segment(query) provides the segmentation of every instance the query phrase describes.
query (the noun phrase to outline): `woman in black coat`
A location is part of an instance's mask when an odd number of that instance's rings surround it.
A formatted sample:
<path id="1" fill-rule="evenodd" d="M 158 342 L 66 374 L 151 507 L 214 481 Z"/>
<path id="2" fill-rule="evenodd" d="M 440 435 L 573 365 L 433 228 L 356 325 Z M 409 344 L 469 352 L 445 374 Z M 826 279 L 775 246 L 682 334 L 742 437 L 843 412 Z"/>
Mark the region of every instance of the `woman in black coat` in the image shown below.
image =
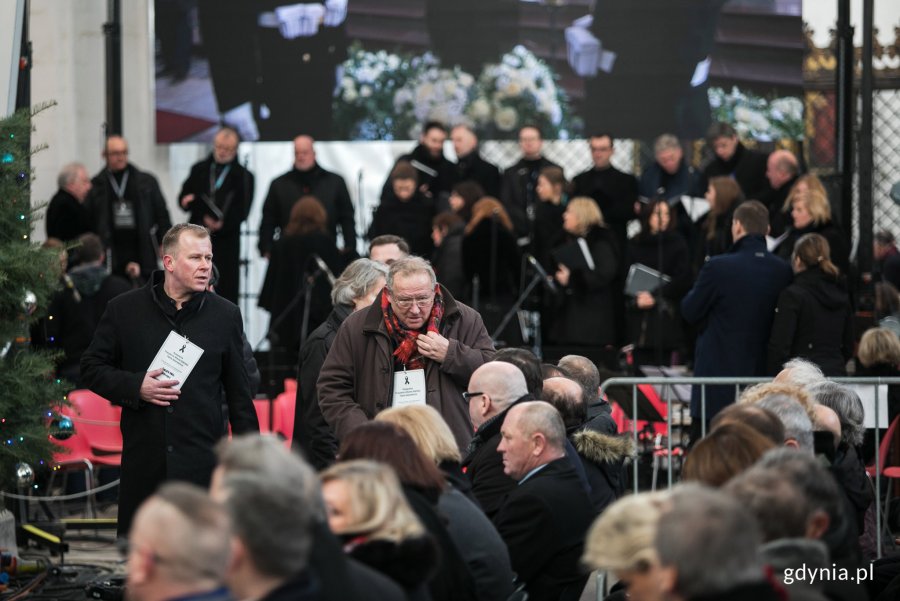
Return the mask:
<path id="1" fill-rule="evenodd" d="M 818 365 L 826 376 L 846 376 L 846 363 L 852 354 L 853 345 L 851 309 L 848 294 L 839 271 L 831 261 L 828 242 L 819 234 L 806 234 L 798 240 L 792 256 L 792 266 L 795 274 L 793 283 L 780 293 L 768 347 L 768 370 L 771 375 L 776 375 L 788 359 L 799 357 L 805 358 Z"/>
<path id="2" fill-rule="evenodd" d="M 586 197 L 578 197 L 569 202 L 563 215 L 563 227 L 570 241 L 554 249 L 553 255 L 557 263 L 554 278 L 562 289 L 562 299 L 555 312 L 555 318 L 550 327 L 551 340 L 556 344 L 601 347 L 611 347 L 616 341 L 614 297 L 611 285 L 618 272 L 619 252 L 614 233 L 605 227 L 602 216 L 596 202 Z M 584 251 L 585 245 L 588 251 L 586 256 Z"/>
<path id="3" fill-rule="evenodd" d="M 378 236 L 388 234 L 400 236 L 408 243 L 412 254 L 427 258 L 432 255 L 433 247 L 431 236 L 433 218 L 435 214 L 434 200 L 417 189 L 417 170 L 408 162 L 400 161 L 391 172 L 390 181 L 383 194 L 379 205 L 376 209 L 368 233 L 369 240 Z"/>
<path id="4" fill-rule="evenodd" d="M 511 220 L 502 204 L 492 197 L 486 197 L 476 202 L 472 209 L 472 218 L 465 227 L 462 243 L 462 262 L 465 280 L 471 284 L 474 278 L 478 278 L 477 299 L 472 286 L 472 305 L 479 309 L 488 331 L 492 335 L 504 315 L 515 302 L 520 283 L 521 259 L 516 242 Z M 523 340 L 514 320 L 499 336 L 510 346 L 518 346 Z"/>
<path id="5" fill-rule="evenodd" d="M 733 243 L 731 228 L 734 210 L 744 199 L 739 185 L 730 177 L 718 176 L 710 179 L 705 197 L 710 204 L 710 210 L 699 223 L 699 243 L 695 252 L 694 263 L 695 271 L 698 271 L 708 258 L 727 252 Z"/>
<path id="6" fill-rule="evenodd" d="M 635 296 L 626 298 L 628 339 L 634 346 L 633 356 L 635 369 L 642 365 L 671 365 L 673 352 L 681 348 L 685 343 L 679 307 L 681 300 L 690 288 L 692 280 L 691 265 L 687 244 L 677 229 L 671 214 L 671 208 L 665 199 L 659 199 L 650 203 L 641 216 L 642 228 L 640 233 L 629 241 L 627 256 L 628 265 L 642 264 L 670 277 L 671 281 L 655 291 L 641 291 Z"/>
<path id="7" fill-rule="evenodd" d="M 332 272 L 340 272 L 341 262 L 339 251 L 327 231 L 327 214 L 323 206 L 315 197 L 307 196 L 300 199 L 292 208 L 290 220 L 281 237 L 272 247 L 268 268 L 258 302 L 259 306 L 271 313 L 270 328 L 275 337 L 271 339 L 273 349 L 277 350 L 277 365 L 289 366 L 283 377 L 291 377 L 296 364 L 304 311 L 304 285 L 312 285 L 309 310 L 308 331 L 315 329 L 327 318 L 332 308 L 330 298 L 330 286 L 326 275 L 317 271 L 316 256 L 325 262 Z M 311 282 L 307 279 L 315 274 Z"/>

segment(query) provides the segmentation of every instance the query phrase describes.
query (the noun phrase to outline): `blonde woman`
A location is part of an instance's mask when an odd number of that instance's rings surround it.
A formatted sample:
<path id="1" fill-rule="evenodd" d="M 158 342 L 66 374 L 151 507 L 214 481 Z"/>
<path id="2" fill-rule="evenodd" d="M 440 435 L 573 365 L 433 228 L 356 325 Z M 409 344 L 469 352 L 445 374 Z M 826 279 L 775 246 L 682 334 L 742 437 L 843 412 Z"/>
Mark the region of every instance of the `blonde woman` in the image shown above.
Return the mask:
<path id="1" fill-rule="evenodd" d="M 334 465 L 320 474 L 330 529 L 343 541 L 345 553 L 389 577 L 405 590 L 410 600 L 429 600 L 428 583 L 438 564 L 437 549 L 406 499 L 397 476 L 389 466 L 370 460 L 354 460 Z"/>
<path id="2" fill-rule="evenodd" d="M 799 177 L 787 197 L 783 210 L 790 213 L 791 226 L 786 237 L 776 250 L 776 254 L 786 260 L 790 260 L 797 240 L 807 233 L 818 233 L 827 239 L 831 252 L 831 260 L 843 274 L 847 274 L 849 266 L 849 245 L 847 237 L 833 219 L 829 199 L 823 184 L 815 175 L 807 174 Z"/>
<path id="3" fill-rule="evenodd" d="M 504 601 L 512 592 L 512 583 L 514 578 L 507 548 L 496 529 L 480 508 L 471 493 L 471 485 L 460 469 L 460 453 L 448 426 L 436 409 L 426 405 L 411 405 L 386 409 L 376 416 L 375 421 L 389 422 L 404 430 L 413 440 L 418 448 L 441 469 L 448 484 L 438 500 L 438 509 L 448 522 L 447 531 L 459 550 L 473 577 L 479 594 L 479 601 Z"/>
<path id="4" fill-rule="evenodd" d="M 629 601 L 661 601 L 663 597 L 661 591 L 661 570 L 654 546 L 654 541 L 661 514 L 666 508 L 669 498 L 669 492 L 632 494 L 611 504 L 593 524 L 587 536 L 582 562 L 592 570 L 606 570 L 611 572 L 626 590 Z"/>
<path id="5" fill-rule="evenodd" d="M 563 216 L 563 227 L 568 239 L 566 243 L 556 248 L 552 253 L 557 265 L 554 278 L 563 291 L 561 304 L 554 313 L 554 319 L 550 326 L 550 340 L 559 345 L 610 346 L 615 344 L 616 325 L 612 284 L 618 270 L 620 251 L 614 234 L 606 227 L 599 207 L 593 199 L 586 197 L 576 197 L 567 203 Z"/>
<path id="6" fill-rule="evenodd" d="M 857 354 L 859 367 L 856 374 L 863 377 L 900 377 L 900 340 L 894 332 L 882 327 L 877 328 L 871 328 L 864 333 L 859 343 Z M 888 414 L 890 423 L 900 412 L 900 385 L 888 385 Z"/>

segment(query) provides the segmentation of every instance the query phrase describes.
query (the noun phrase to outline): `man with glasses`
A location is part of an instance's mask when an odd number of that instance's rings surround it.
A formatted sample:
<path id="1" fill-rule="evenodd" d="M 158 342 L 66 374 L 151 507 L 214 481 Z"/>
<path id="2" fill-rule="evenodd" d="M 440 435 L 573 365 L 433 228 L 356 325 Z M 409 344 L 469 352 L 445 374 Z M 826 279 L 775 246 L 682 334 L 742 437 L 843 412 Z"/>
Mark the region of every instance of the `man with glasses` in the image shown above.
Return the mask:
<path id="1" fill-rule="evenodd" d="M 106 165 L 92 180 L 92 187 L 85 202 L 93 229 L 99 235 L 108 251 L 108 260 L 112 273 L 129 278 L 136 283 L 142 283 L 158 268 L 160 240 L 171 227 L 171 220 L 157 180 L 152 174 L 140 170 L 128 161 L 128 144 L 122 136 L 114 135 L 107 138 L 103 153 Z"/>
<path id="2" fill-rule="evenodd" d="M 317 385 L 320 408 L 339 439 L 387 407 L 414 404 L 429 404 L 439 411 L 450 427 L 460 448 L 465 449 L 472 437 L 473 429 L 468 410 L 460 398 L 473 372 L 494 355 L 493 344 L 478 313 L 455 299 L 444 287 L 438 284 L 432 267 L 426 260 L 413 256 L 396 261 L 391 265 L 385 289 L 370 307 L 350 315 L 342 325 L 336 336 L 320 373 Z"/>
<path id="3" fill-rule="evenodd" d="M 241 223 L 246 220 L 250 210 L 254 192 L 254 176 L 237 161 L 237 153 L 240 137 L 235 129 L 225 126 L 218 131 L 214 138 L 213 151 L 207 158 L 193 165 L 188 177 L 183 183 L 179 198 L 180 207 L 189 212 L 189 223 L 205 226 L 210 231 L 217 265 L 220 275 L 216 288 L 218 294 L 236 304 L 238 300 L 240 272 L 240 233 Z"/>

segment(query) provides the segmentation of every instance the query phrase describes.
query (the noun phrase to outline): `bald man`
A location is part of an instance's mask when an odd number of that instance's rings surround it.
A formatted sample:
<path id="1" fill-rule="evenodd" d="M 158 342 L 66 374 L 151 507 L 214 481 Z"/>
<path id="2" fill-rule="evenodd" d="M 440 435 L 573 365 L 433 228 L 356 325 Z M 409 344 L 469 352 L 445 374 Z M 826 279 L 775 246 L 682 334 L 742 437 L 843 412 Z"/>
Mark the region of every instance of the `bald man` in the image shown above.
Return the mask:
<path id="1" fill-rule="evenodd" d="M 799 161 L 793 153 L 787 150 L 781 149 L 774 151 L 768 156 L 765 173 L 768 184 L 760 194 L 759 200 L 768 208 L 770 217 L 771 236 L 777 237 L 783 233 L 788 223 L 788 213 L 783 210 L 785 201 L 790 191 L 800 174 Z"/>
<path id="2" fill-rule="evenodd" d="M 288 224 L 291 210 L 296 202 L 303 196 L 312 195 L 322 203 L 328 215 L 328 231 L 332 238 L 337 242 L 339 227 L 345 252 L 355 252 L 356 244 L 355 219 L 354 210 L 346 184 L 340 175 L 326 170 L 317 163 L 313 137 L 299 134 L 294 140 L 294 160 L 293 169 L 273 180 L 264 203 L 260 225 L 258 247 L 261 255 L 268 258 L 270 254 L 276 231 L 280 232 Z"/>
<path id="3" fill-rule="evenodd" d="M 453 178 L 453 184 L 465 181 L 473 181 L 480 184 L 486 195 L 499 198 L 501 190 L 501 177 L 497 166 L 487 161 L 480 154 L 478 137 L 468 125 L 457 125 L 451 131 L 450 138 L 457 156 L 457 162 L 454 169 Z"/>

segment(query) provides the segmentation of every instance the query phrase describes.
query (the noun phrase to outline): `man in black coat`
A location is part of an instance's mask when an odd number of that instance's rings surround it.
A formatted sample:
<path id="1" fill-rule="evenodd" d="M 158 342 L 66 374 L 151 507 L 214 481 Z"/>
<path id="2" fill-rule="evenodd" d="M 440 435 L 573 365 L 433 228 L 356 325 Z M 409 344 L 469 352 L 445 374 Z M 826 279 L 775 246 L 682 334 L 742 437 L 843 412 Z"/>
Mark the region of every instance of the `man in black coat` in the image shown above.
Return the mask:
<path id="1" fill-rule="evenodd" d="M 81 370 L 85 385 L 99 395 L 122 407 L 121 428 L 123 437 L 118 532 L 127 534 L 135 509 L 166 480 L 183 480 L 207 487 L 215 464 L 214 445 L 227 434 L 223 405 L 227 403 L 228 419 L 235 434 L 258 431 L 258 423 L 250 392 L 242 345 L 242 319 L 237 306 L 207 290 L 212 264 L 212 246 L 207 229 L 191 224 L 179 224 L 170 229 L 163 238 L 164 271 L 153 272 L 147 286 L 112 299 L 98 326 L 93 341 L 82 357 Z M 201 353 L 193 369 L 179 373 L 172 365 L 188 347 Z M 158 353 L 165 357 L 166 370 L 156 367 Z"/>
<path id="2" fill-rule="evenodd" d="M 719 176 L 731 177 L 738 183 L 746 199 L 758 199 L 766 187 L 767 155 L 747 148 L 740 141 L 736 131 L 730 124 L 718 122 L 712 124 L 707 133 L 706 139 L 708 147 L 712 149 L 714 154 L 712 159 L 705 167 L 703 173 L 706 180 Z"/>
<path id="3" fill-rule="evenodd" d="M 451 131 L 450 137 L 457 157 L 457 163 L 454 170 L 453 179 L 453 184 L 465 181 L 473 181 L 479 184 L 487 196 L 492 196 L 499 199 L 501 192 L 501 177 L 497 166 L 485 160 L 481 155 L 479 149 L 479 141 L 474 131 L 468 125 L 456 125 Z"/>
<path id="4" fill-rule="evenodd" d="M 579 600 L 587 578 L 580 566 L 585 535 L 594 517 L 591 502 L 566 454 L 565 446 L 566 436 L 562 418 L 552 406 L 540 401 L 518 403 L 508 412 L 501 429 L 501 440 L 498 450 L 503 456 L 504 472 L 518 482 L 493 520 L 510 553 L 513 570 L 524 583 L 530 599 L 534 601 Z"/>
<path id="5" fill-rule="evenodd" d="M 789 265 L 766 250 L 765 236 L 768 230 L 768 210 L 759 201 L 746 201 L 735 210 L 731 230 L 735 242 L 730 252 L 710 259 L 703 266 L 694 286 L 681 302 L 682 316 L 690 323 L 703 323 L 696 344 L 694 375 L 700 377 L 762 376 L 766 374 L 766 350 L 779 293 L 791 283 L 793 274 Z M 707 386 L 705 418 L 708 423 L 722 408 L 734 401 L 734 386 Z M 699 438 L 702 412 L 700 386 L 694 386 L 691 399 L 692 439 Z"/>
<path id="6" fill-rule="evenodd" d="M 558 166 L 541 154 L 543 141 L 540 129 L 536 126 L 526 125 L 519 130 L 518 139 L 522 154 L 522 158 L 503 172 L 500 200 L 506 209 L 512 221 L 516 236 L 527 244 L 534 236 L 534 224 L 536 208 L 539 201 L 536 194 L 537 179 L 542 169 L 549 166 Z"/>
<path id="7" fill-rule="evenodd" d="M 59 189 L 49 203 L 45 217 L 47 237 L 59 239 L 64 242 L 70 241 L 85 233 L 91 231 L 91 223 L 84 202 L 92 186 L 91 181 L 84 166 L 79 163 L 71 163 L 64 166 L 60 172 L 58 178 Z"/>
<path id="8" fill-rule="evenodd" d="M 210 231 L 217 265 L 220 275 L 216 288 L 218 294 L 237 304 L 240 279 L 240 227 L 249 214 L 254 192 L 254 175 L 237 161 L 237 150 L 240 139 L 238 132 L 227 126 L 220 129 L 214 137 L 213 151 L 209 157 L 193 165 L 188 177 L 183 184 L 179 197 L 180 206 L 190 213 L 189 222 L 207 227 Z"/>
<path id="9" fill-rule="evenodd" d="M 309 135 L 299 135 L 294 140 L 295 161 L 293 169 L 273 180 L 271 184 L 263 206 L 259 232 L 258 247 L 261 255 L 268 258 L 272 247 L 276 231 L 284 230 L 289 221 L 291 210 L 296 202 L 303 196 L 311 195 L 321 202 L 328 214 L 328 230 L 333 240 L 337 240 L 337 231 L 339 225 L 343 236 L 345 252 L 355 252 L 356 239 L 354 210 L 347 187 L 342 177 L 325 169 L 318 165 L 312 139 Z"/>
<path id="10" fill-rule="evenodd" d="M 789 223 L 789 211 L 784 211 L 784 205 L 790 191 L 800 175 L 798 159 L 791 151 L 780 149 L 772 152 L 767 158 L 765 175 L 768 183 L 757 198 L 769 209 L 771 233 L 774 238 L 781 235 Z"/>
<path id="11" fill-rule="evenodd" d="M 152 271 L 157 270 L 160 238 L 172 226 L 169 214 L 157 180 L 153 175 L 139 170 L 128 161 L 128 144 L 122 136 L 113 135 L 106 140 L 103 155 L 107 166 L 93 178 L 91 190 L 85 202 L 92 226 L 92 230 L 100 236 L 108 252 L 112 273 L 142 282 L 148 279 Z"/>
<path id="12" fill-rule="evenodd" d="M 440 201 L 446 200 L 454 182 L 454 164 L 443 155 L 443 147 L 447 137 L 446 129 L 443 123 L 436 121 L 428 121 L 423 126 L 418 145 L 409 153 L 400 156 L 395 163 L 390 173 L 399 165 L 405 162 L 411 164 L 415 169 L 417 180 L 417 188 L 425 197 Z M 382 189 L 382 196 L 390 190 L 392 180 L 390 174 Z"/>

